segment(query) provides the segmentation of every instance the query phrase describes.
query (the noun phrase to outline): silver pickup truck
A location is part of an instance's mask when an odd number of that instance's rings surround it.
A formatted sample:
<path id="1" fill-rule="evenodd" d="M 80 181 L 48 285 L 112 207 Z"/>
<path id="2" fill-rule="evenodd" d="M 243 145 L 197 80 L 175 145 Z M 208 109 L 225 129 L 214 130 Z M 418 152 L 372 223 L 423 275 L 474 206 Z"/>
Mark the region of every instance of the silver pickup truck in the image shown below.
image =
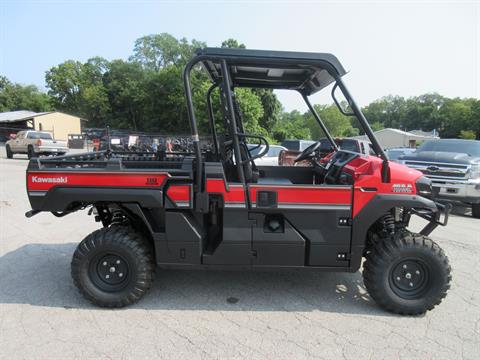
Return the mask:
<path id="1" fill-rule="evenodd" d="M 29 159 L 41 155 L 63 155 L 68 151 L 67 142 L 54 140 L 52 134 L 48 132 L 29 130 L 17 132 L 16 137 L 6 142 L 6 148 L 7 158 L 12 158 L 14 154 L 27 154 Z"/>
<path id="2" fill-rule="evenodd" d="M 400 162 L 412 168 L 419 170 L 432 180 L 433 191 L 436 198 L 454 202 L 460 202 L 468 204 L 472 206 L 472 215 L 476 218 L 480 218 L 480 141 L 474 140 L 446 139 L 428 141 L 421 145 L 414 154 L 400 157 Z"/>

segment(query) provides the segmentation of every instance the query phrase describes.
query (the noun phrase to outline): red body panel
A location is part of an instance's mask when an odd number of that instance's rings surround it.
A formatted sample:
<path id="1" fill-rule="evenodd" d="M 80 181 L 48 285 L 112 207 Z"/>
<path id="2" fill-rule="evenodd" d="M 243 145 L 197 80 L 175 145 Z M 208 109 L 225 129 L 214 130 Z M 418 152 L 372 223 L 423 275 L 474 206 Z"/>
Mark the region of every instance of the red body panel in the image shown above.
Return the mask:
<path id="1" fill-rule="evenodd" d="M 269 190 L 277 192 L 278 205 L 285 204 L 316 205 L 325 204 L 351 205 L 351 187 L 346 187 L 313 185 L 312 185 L 249 185 L 249 194 L 252 202 L 256 202 L 257 191 L 262 190 Z"/>
<path id="2" fill-rule="evenodd" d="M 246 202 L 244 186 L 240 184 L 229 184 L 229 189 L 227 190 L 223 179 L 206 179 L 206 191 L 211 194 L 219 194 L 223 196 L 224 201 L 226 205 L 245 205 Z"/>
<path id="3" fill-rule="evenodd" d="M 170 185 L 168 188 L 167 192 L 167 196 L 171 199 L 175 201 L 190 201 L 191 197 L 191 185 Z"/>
<path id="4" fill-rule="evenodd" d="M 171 199 L 177 206 L 184 207 L 190 207 L 191 203 L 192 185 L 186 184 L 172 184 L 168 186 L 166 193 L 169 199 Z"/>
<path id="5" fill-rule="evenodd" d="M 416 193 L 415 183 L 422 174 L 421 172 L 409 168 L 403 165 L 391 162 L 389 163 L 390 175 L 390 182 L 386 183 L 382 182 L 381 178 L 382 159 L 373 156 L 367 158 L 363 157 L 356 158 L 344 167 L 344 171 L 352 175 L 354 180 L 354 199 L 352 216 L 355 217 L 361 210 L 375 195 L 380 194 L 412 195 Z M 399 192 L 395 191 L 395 185 L 405 185 L 408 191 L 404 192 Z M 374 190 L 375 191 L 365 191 L 365 189 Z"/>
<path id="6" fill-rule="evenodd" d="M 152 173 L 108 172 L 51 172 L 33 171 L 28 173 L 27 180 L 27 189 L 30 191 L 46 191 L 57 186 L 73 186 L 110 187 L 160 187 L 169 175 L 168 173 Z"/>

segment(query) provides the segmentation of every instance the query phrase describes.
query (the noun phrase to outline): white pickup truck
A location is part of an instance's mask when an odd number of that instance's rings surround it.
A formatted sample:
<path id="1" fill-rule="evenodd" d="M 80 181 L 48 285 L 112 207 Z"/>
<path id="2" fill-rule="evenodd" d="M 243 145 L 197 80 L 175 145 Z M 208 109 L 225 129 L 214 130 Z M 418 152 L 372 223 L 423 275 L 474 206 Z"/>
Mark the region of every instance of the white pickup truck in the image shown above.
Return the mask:
<path id="1" fill-rule="evenodd" d="M 41 155 L 63 155 L 68 151 L 67 142 L 54 140 L 51 133 L 47 132 L 30 130 L 25 130 L 17 133 L 16 137 L 6 142 L 6 148 L 7 158 L 12 158 L 14 154 L 27 154 L 29 159 Z"/>

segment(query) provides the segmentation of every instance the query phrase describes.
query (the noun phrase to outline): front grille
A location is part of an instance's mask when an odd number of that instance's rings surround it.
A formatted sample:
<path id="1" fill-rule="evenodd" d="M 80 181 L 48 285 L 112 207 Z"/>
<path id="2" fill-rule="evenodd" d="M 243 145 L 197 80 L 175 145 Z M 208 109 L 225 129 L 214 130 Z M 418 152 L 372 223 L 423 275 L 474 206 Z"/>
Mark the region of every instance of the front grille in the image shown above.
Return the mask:
<path id="1" fill-rule="evenodd" d="M 462 179 L 468 179 L 467 174 L 470 168 L 470 165 L 457 164 L 435 163 L 416 161 L 406 161 L 405 164 L 409 167 L 413 168 L 420 171 L 427 176 L 431 178 L 439 178 Z"/>

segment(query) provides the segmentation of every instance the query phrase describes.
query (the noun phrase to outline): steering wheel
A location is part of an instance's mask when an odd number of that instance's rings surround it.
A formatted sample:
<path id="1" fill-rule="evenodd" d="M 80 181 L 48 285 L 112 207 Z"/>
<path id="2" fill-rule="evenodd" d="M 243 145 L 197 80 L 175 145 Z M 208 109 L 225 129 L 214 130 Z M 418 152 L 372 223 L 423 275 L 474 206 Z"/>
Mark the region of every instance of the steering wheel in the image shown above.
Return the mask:
<path id="1" fill-rule="evenodd" d="M 320 147 L 321 143 L 322 142 L 315 142 L 302 151 L 302 153 L 298 155 L 294 161 L 295 163 L 298 162 L 305 160 L 310 159 L 316 151 Z"/>
<path id="2" fill-rule="evenodd" d="M 326 184 L 337 184 L 343 169 L 345 165 L 346 165 L 350 162 L 361 155 L 361 154 L 345 150 L 339 150 L 333 155 L 324 168 L 327 171 L 325 175 L 325 180 L 324 180 Z"/>

